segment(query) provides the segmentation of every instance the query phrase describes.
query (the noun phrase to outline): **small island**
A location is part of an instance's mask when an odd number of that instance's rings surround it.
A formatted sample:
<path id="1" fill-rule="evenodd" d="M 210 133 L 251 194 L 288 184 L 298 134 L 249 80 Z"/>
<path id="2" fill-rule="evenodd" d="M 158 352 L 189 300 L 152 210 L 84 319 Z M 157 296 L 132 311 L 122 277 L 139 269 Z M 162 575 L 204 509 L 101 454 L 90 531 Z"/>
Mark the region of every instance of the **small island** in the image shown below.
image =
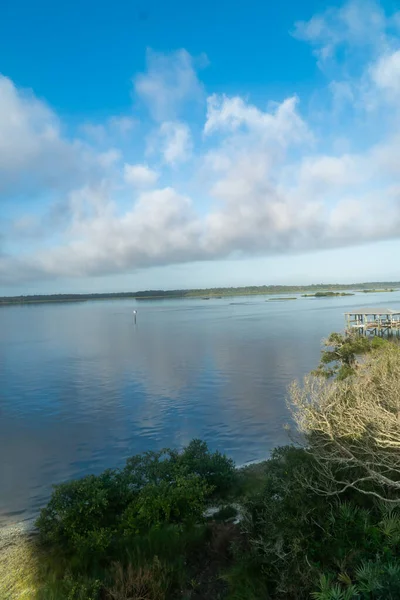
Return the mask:
<path id="1" fill-rule="evenodd" d="M 393 289 L 365 289 L 361 291 L 364 293 L 381 293 L 390 292 L 394 292 L 397 290 Z"/>
<path id="2" fill-rule="evenodd" d="M 353 296 L 354 294 L 355 293 L 341 292 L 337 292 L 328 291 L 324 292 L 317 292 L 313 294 L 303 294 L 302 297 L 314 297 L 318 298 L 323 297 L 347 296 Z"/>
<path id="3" fill-rule="evenodd" d="M 276 298 L 270 298 L 266 300 L 266 302 L 275 301 L 282 301 L 295 300 L 298 298 L 296 297 L 278 297 Z"/>

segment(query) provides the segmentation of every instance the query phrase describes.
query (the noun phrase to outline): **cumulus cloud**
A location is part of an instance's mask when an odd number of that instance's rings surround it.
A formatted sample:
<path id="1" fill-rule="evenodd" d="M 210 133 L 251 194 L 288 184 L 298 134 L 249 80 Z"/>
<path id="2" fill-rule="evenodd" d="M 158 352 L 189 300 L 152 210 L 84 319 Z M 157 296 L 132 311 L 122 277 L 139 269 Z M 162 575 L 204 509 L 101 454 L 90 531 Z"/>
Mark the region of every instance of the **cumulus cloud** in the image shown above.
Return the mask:
<path id="1" fill-rule="evenodd" d="M 109 199 L 107 187 L 103 187 L 80 190 L 73 199 L 73 224 L 71 230 L 71 241 L 64 246 L 60 246 L 50 253 L 41 251 L 35 258 L 34 264 L 43 272 L 52 276 L 66 276 L 107 273 L 135 268 L 180 261 L 183 254 L 188 254 L 188 259 L 198 254 L 199 226 L 189 198 L 181 195 L 171 188 L 165 188 L 141 193 L 135 204 L 122 217 L 118 215 L 115 204 Z"/>
<path id="2" fill-rule="evenodd" d="M 0 180 L 10 186 L 13 179 L 33 186 L 33 173 L 39 178 L 43 195 L 51 197 L 50 171 L 55 181 L 66 180 L 65 164 L 71 174 L 68 187 L 51 202 L 45 215 L 24 214 L 1 232 L 0 281 L 110 274 L 154 266 L 236 256 L 300 252 L 400 237 L 400 137 L 397 133 L 400 101 L 400 31 L 396 38 L 396 15 L 387 15 L 377 3 L 370 1 L 368 11 L 360 0 L 354 0 L 296 25 L 295 35 L 311 43 L 321 64 L 330 60 L 338 66 L 333 79 L 328 77 L 325 89 L 350 110 L 344 112 L 342 127 L 328 109 L 320 115 L 323 127 L 315 128 L 314 114 L 308 112 L 308 102 L 293 94 L 277 103 L 266 97 L 263 106 L 241 96 L 210 93 L 207 99 L 197 76 L 195 60 L 184 50 L 166 56 L 149 53 L 147 72 L 134 79 L 137 96 L 148 106 L 152 120 L 141 131 L 147 148 L 144 153 L 126 143 L 134 125 L 125 120 L 102 124 L 103 130 L 93 130 L 92 139 L 105 130 L 106 136 L 92 145 L 63 136 L 63 126 L 52 110 L 32 95 L 23 94 L 9 79 L 0 79 Z M 59 232 L 55 240 L 39 243 L 28 253 L 12 251 L 11 237 L 30 232 L 43 232 L 52 222 Z M 192 101 L 203 102 L 204 120 L 197 120 L 195 132 L 182 114 Z M 125 142 L 119 146 L 108 133 L 113 126 L 125 133 Z M 358 50 L 363 44 L 370 49 L 361 62 Z M 347 69 L 355 56 L 358 68 Z M 171 183 L 161 187 L 159 181 Z"/>
<path id="3" fill-rule="evenodd" d="M 270 142 L 277 142 L 283 145 L 295 140 L 303 141 L 308 134 L 306 125 L 295 109 L 299 99 L 295 97 L 288 98 L 279 104 L 275 104 L 272 112 L 265 112 L 250 104 L 240 97 L 231 98 L 214 94 L 207 101 L 207 117 L 203 132 L 207 134 L 220 131 L 230 133 L 244 129 L 250 132 L 254 132 L 259 136 Z"/>
<path id="4" fill-rule="evenodd" d="M 400 49 L 380 57 L 376 64 L 371 68 L 371 75 L 377 86 L 388 93 L 390 98 L 391 99 L 398 104 L 400 96 Z"/>
<path id="5" fill-rule="evenodd" d="M 147 71 L 137 76 L 134 81 L 136 94 L 147 106 L 153 118 L 157 121 L 173 120 L 180 116 L 181 109 L 190 102 L 200 102 L 204 96 L 204 89 L 197 76 L 195 59 L 185 50 L 181 49 L 169 55 L 159 54 L 151 50 L 147 51 Z M 206 59 L 202 57 L 197 61 L 200 65 Z"/>
<path id="6" fill-rule="evenodd" d="M 148 140 L 147 149 L 148 155 L 159 155 L 164 163 L 168 165 L 173 166 L 186 161 L 191 158 L 193 146 L 191 132 L 189 126 L 185 123 L 177 121 L 166 121 L 161 124 L 157 130 L 152 132 Z"/>
<path id="7" fill-rule="evenodd" d="M 37 99 L 32 92 L 18 89 L 10 79 L 0 75 L 0 197 L 25 192 L 33 194 L 45 187 L 63 189 L 81 183 L 97 176 L 100 168 L 105 165 L 103 158 L 92 152 L 91 148 L 80 140 L 68 140 L 63 136 L 61 123 L 56 114 L 43 102 Z"/>
<path id="8" fill-rule="evenodd" d="M 323 13 L 315 15 L 308 21 L 300 21 L 295 24 L 292 34 L 298 39 L 309 42 L 313 46 L 320 67 L 323 67 L 326 62 L 334 58 L 338 48 L 351 45 L 352 48 L 367 47 L 380 49 L 384 36 L 393 23 L 393 18 L 388 20 L 381 5 L 376 0 L 349 0 L 341 6 L 329 8 Z"/>
<path id="9" fill-rule="evenodd" d="M 159 175 L 156 171 L 150 168 L 145 164 L 136 164 L 132 165 L 128 164 L 124 164 L 124 178 L 127 183 L 135 187 L 145 187 L 154 185 L 157 182 Z"/>

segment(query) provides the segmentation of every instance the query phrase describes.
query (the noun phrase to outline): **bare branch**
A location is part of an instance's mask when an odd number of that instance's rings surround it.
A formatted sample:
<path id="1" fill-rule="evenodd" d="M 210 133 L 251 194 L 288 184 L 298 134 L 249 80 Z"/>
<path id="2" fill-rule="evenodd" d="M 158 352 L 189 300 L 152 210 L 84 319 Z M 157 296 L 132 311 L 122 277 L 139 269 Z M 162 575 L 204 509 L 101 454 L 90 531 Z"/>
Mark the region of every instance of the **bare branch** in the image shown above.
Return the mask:
<path id="1" fill-rule="evenodd" d="M 313 454 L 321 481 L 321 487 L 316 488 L 310 483 L 315 492 L 330 496 L 341 494 L 352 488 L 364 494 L 372 495 L 387 503 L 400 503 L 400 346 L 388 343 L 378 351 L 368 355 L 358 367 L 356 374 L 342 381 L 325 379 L 309 376 L 305 378 L 303 385 L 293 384 L 290 389 L 291 410 L 299 432 L 309 450 Z"/>

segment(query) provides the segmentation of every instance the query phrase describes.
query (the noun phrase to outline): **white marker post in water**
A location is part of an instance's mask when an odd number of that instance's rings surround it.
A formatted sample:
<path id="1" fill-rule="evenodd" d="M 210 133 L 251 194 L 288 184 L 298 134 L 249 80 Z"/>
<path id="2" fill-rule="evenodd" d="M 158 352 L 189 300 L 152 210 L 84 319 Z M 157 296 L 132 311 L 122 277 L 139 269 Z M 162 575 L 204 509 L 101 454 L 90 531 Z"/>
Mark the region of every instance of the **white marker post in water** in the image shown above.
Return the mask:
<path id="1" fill-rule="evenodd" d="M 136 324 L 137 316 L 137 311 L 135 310 L 133 310 L 134 319 L 134 323 Z"/>

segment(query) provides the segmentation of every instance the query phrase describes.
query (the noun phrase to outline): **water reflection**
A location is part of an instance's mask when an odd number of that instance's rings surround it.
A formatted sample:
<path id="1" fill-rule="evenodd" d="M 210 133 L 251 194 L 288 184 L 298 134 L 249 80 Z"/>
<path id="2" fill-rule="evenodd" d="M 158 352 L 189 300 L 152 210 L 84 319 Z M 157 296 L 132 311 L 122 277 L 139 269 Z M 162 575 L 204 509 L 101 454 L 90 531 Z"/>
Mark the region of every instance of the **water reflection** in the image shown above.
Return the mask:
<path id="1" fill-rule="evenodd" d="M 265 457 L 273 446 L 287 441 L 282 427 L 288 418 L 285 399 L 288 382 L 313 368 L 318 358 L 321 337 L 343 326 L 343 312 L 352 304 L 362 304 L 360 297 L 319 300 L 300 299 L 293 303 L 267 303 L 263 297 L 234 302 L 222 299 L 205 302 L 198 300 L 138 303 L 123 301 L 1 308 L 0 316 L 0 523 L 29 518 L 44 504 L 54 482 L 119 465 L 131 454 L 168 445 L 183 445 L 195 437 L 206 438 L 211 447 L 223 449 L 239 463 Z M 400 304 L 400 294 L 390 294 L 390 305 Z M 133 309 L 138 310 L 136 326 L 133 317 Z M 377 298 L 367 300 L 376 305 Z"/>

